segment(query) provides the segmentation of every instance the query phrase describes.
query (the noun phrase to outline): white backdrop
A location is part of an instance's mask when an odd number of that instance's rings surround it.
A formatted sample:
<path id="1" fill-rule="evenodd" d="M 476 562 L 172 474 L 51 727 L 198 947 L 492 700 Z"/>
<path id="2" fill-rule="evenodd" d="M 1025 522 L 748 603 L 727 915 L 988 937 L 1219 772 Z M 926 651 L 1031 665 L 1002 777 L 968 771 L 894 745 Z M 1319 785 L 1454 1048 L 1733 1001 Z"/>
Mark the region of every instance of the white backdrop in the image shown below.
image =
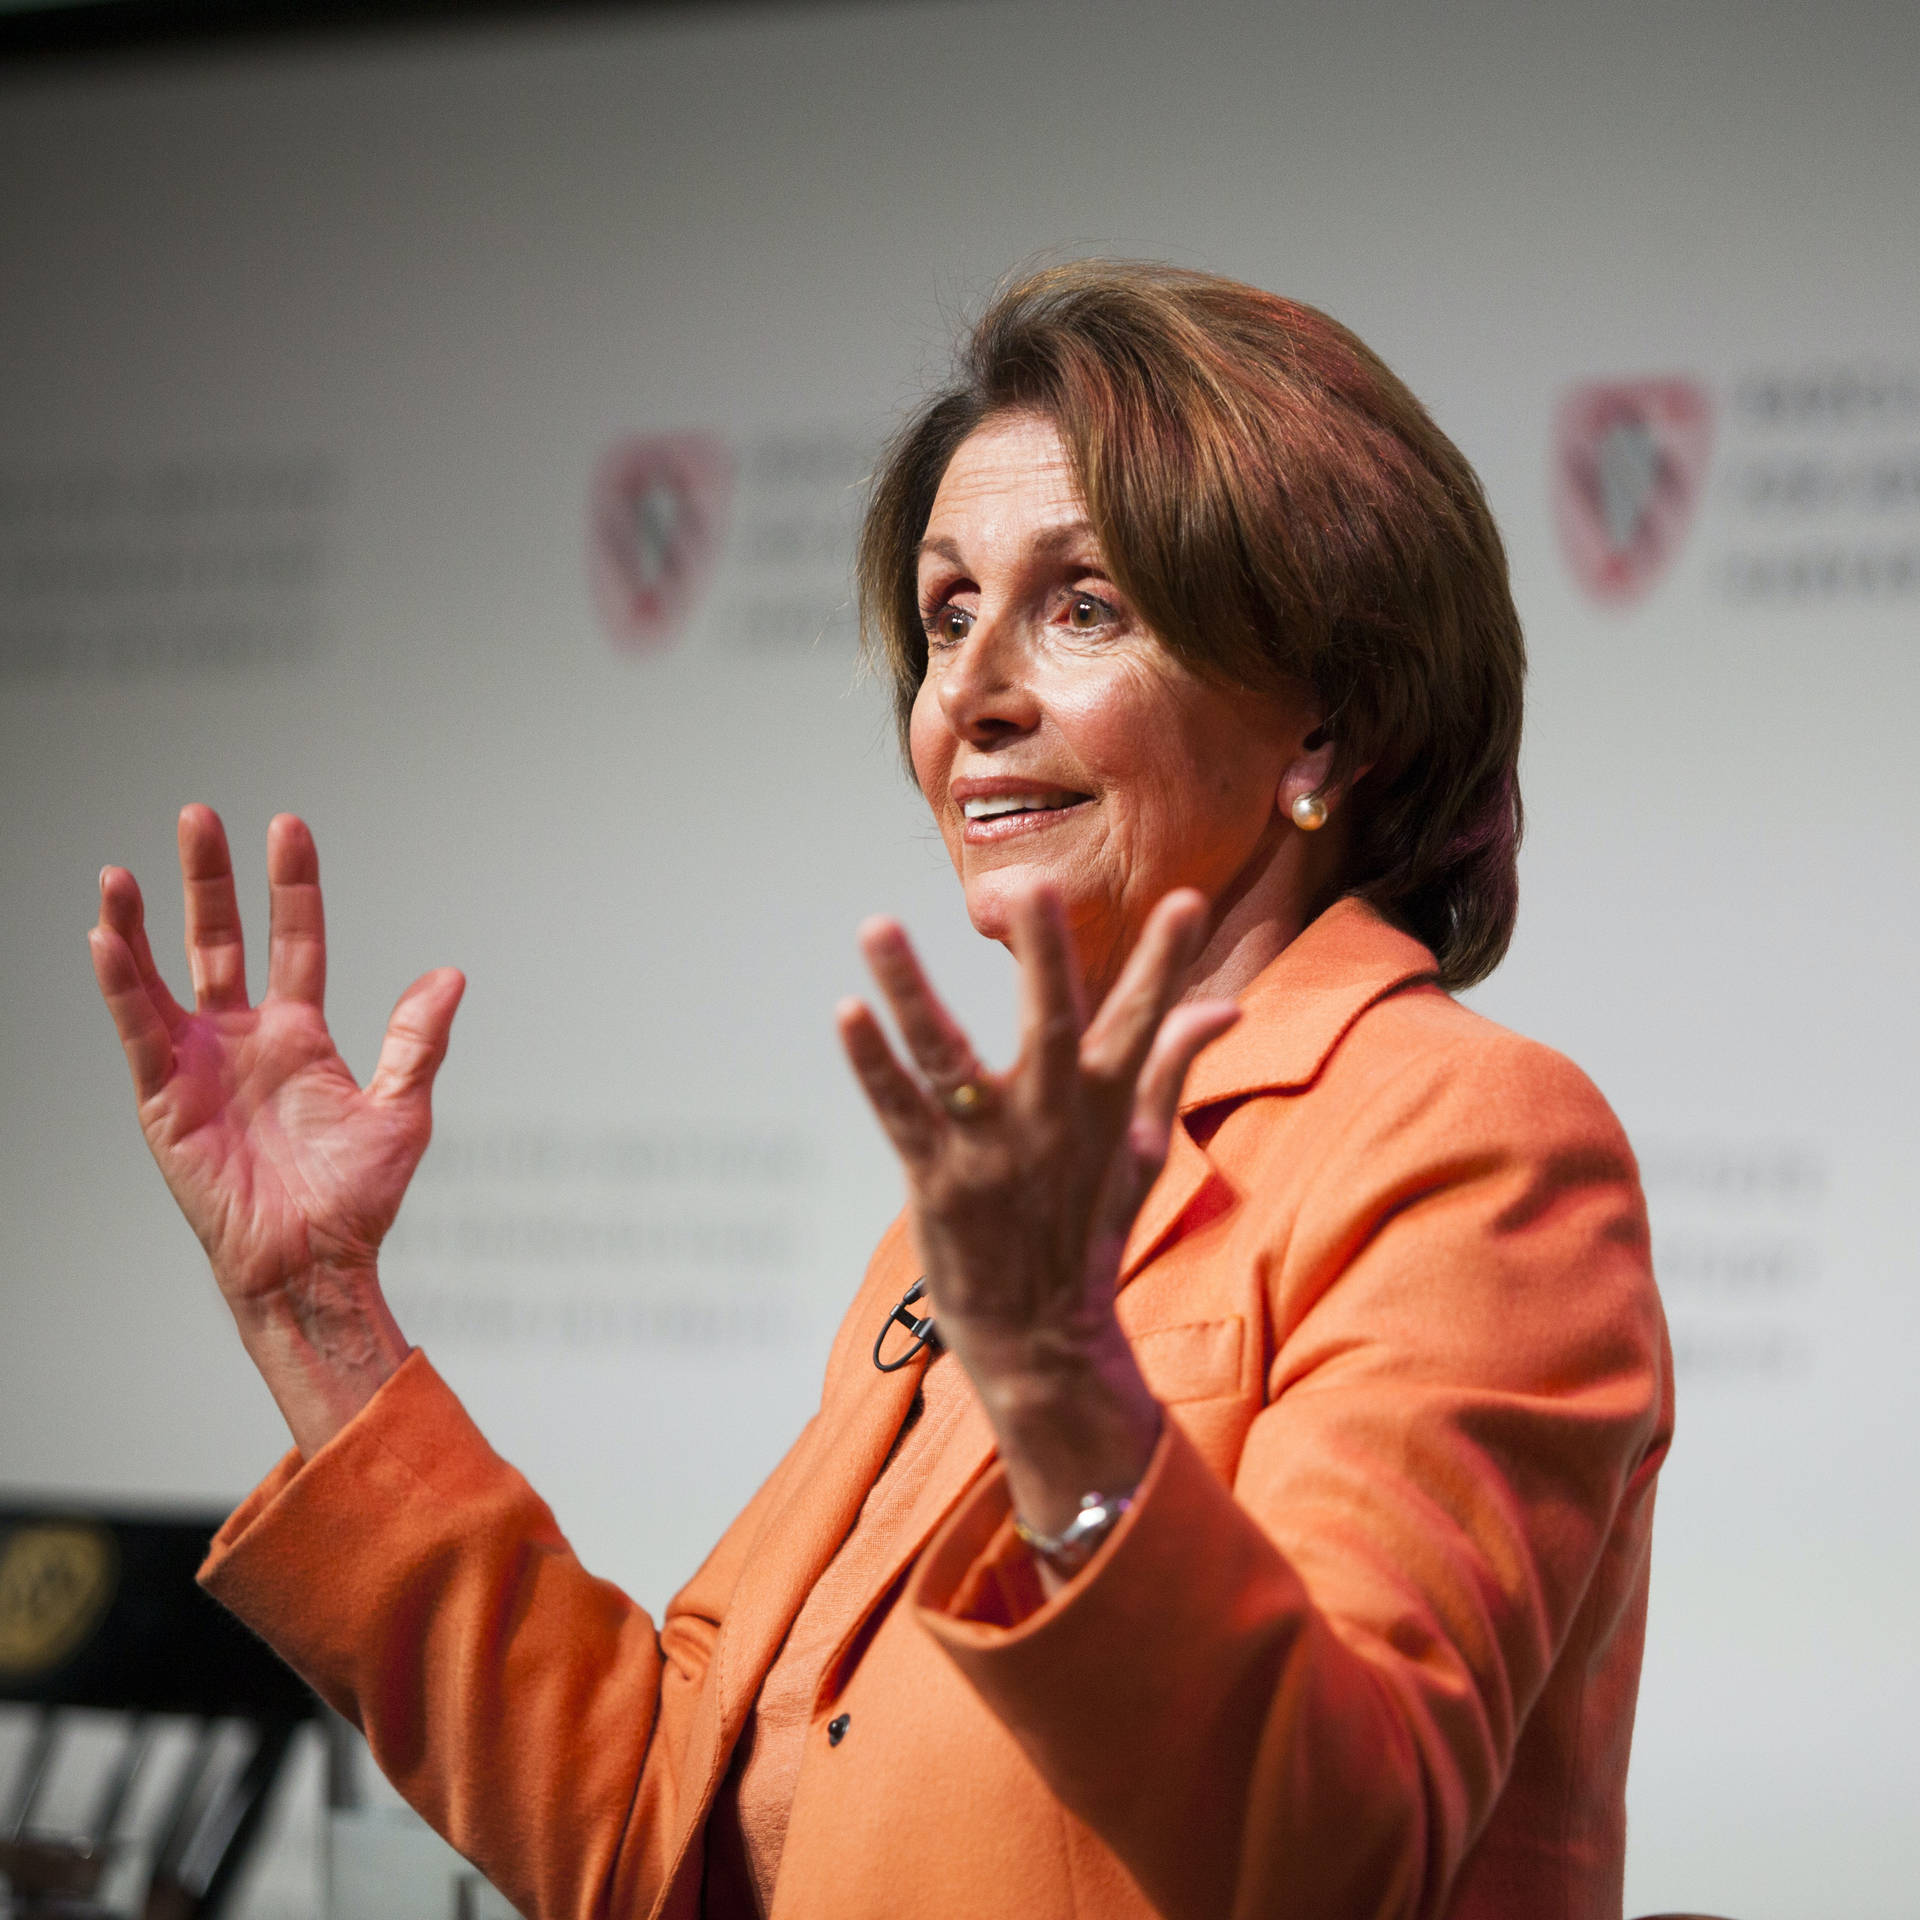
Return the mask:
<path id="1" fill-rule="evenodd" d="M 593 1563 L 657 1605 L 810 1410 L 827 1337 L 897 1196 L 897 1178 L 834 1050 L 830 1006 L 859 982 L 851 930 L 867 911 L 901 911 L 982 1033 L 1007 1033 L 1005 964 L 967 932 L 938 844 L 897 768 L 879 690 L 856 677 L 843 564 L 861 473 L 883 430 L 941 368 L 951 328 L 1009 267 L 1038 253 L 1143 253 L 1227 272 L 1326 306 L 1384 352 L 1481 468 L 1508 536 L 1532 650 L 1523 913 L 1514 953 L 1477 1003 L 1578 1058 L 1615 1102 L 1643 1154 L 1680 1367 L 1680 1436 L 1664 1483 L 1632 1802 L 1628 1905 L 1785 1916 L 1914 1911 L 1915 1528 L 1913 1171 L 1920 596 L 1920 14 L 1895 6 L 1404 4 L 1337 7 L 881 5 L 691 14 L 11 74 L 0 80 L 0 1288 L 0 1483 L 120 1497 L 231 1499 L 284 1443 L 142 1148 L 82 944 L 104 859 L 147 881 L 160 952 L 178 951 L 171 821 L 188 797 L 222 808 L 254 903 L 266 817 L 292 807 L 315 824 L 329 893 L 335 1031 L 364 1071 L 394 993 L 429 964 L 470 973 L 432 1150 L 392 1251 L 396 1307 Z M 1631 604 L 1602 604 L 1578 580 L 1553 523 L 1556 417 L 1583 382 L 1678 378 L 1706 409 L 1696 500 L 1667 569 Z M 612 447 L 683 430 L 718 437 L 733 474 L 714 573 L 675 643 L 619 645 L 596 606 L 587 554 L 593 475 Z"/>

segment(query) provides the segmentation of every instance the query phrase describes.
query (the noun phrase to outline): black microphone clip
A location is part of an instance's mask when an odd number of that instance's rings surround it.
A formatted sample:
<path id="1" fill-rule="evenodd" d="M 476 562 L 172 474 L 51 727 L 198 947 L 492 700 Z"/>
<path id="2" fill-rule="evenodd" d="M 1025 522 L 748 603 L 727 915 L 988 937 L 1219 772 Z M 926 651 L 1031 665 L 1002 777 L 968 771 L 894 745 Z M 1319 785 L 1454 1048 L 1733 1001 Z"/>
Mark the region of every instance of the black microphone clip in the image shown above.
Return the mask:
<path id="1" fill-rule="evenodd" d="M 891 1373 L 908 1365 L 925 1349 L 930 1347 L 937 1353 L 942 1345 L 932 1314 L 917 1318 L 910 1309 L 925 1296 L 926 1282 L 923 1275 L 906 1292 L 890 1312 L 875 1341 L 872 1354 L 874 1367 L 882 1373 Z M 889 1332 L 897 1322 L 908 1330 L 912 1342 L 897 1358 L 886 1360 L 881 1359 L 881 1351 Z"/>

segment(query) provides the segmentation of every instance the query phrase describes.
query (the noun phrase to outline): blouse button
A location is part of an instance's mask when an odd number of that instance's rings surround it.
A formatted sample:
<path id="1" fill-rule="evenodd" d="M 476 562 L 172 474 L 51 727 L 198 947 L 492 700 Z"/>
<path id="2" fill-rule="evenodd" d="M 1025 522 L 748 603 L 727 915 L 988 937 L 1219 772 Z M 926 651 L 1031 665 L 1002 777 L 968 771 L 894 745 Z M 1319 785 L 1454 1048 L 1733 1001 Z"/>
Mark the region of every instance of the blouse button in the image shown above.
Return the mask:
<path id="1" fill-rule="evenodd" d="M 827 1733 L 830 1745 L 838 1746 L 848 1730 L 850 1723 L 850 1713 L 843 1712 L 828 1722 Z"/>

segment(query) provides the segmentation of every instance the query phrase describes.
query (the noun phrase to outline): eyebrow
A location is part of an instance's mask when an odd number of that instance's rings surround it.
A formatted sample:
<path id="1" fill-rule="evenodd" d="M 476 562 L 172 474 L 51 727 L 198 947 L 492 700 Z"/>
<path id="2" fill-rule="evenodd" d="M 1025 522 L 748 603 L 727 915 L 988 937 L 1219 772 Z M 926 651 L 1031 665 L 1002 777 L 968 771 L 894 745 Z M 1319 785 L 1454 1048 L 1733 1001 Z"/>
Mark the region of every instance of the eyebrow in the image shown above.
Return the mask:
<path id="1" fill-rule="evenodd" d="M 1084 539 L 1092 542 L 1101 570 L 1105 568 L 1104 556 L 1100 555 L 1098 538 L 1089 521 L 1075 520 L 1050 528 L 1037 537 L 1035 544 L 1043 553 L 1056 553 L 1071 547 Z M 916 560 L 929 556 L 941 558 L 958 567 L 966 565 L 957 545 L 947 537 L 921 539 L 915 550 Z"/>

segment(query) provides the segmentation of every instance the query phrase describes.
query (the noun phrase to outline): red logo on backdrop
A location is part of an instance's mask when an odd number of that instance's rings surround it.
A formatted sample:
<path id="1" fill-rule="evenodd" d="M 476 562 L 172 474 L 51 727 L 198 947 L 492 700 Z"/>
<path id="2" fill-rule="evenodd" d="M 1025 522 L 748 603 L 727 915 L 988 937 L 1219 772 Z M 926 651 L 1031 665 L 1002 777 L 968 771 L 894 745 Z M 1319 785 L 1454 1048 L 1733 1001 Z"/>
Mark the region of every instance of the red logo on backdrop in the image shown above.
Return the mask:
<path id="1" fill-rule="evenodd" d="M 1568 563 L 1585 590 L 1600 603 L 1626 604 L 1642 596 L 1665 571 L 1677 553 L 1693 517 L 1705 475 L 1711 440 L 1711 407 L 1705 391 L 1690 381 L 1669 378 L 1581 385 L 1565 396 L 1557 416 L 1553 481 L 1555 514 Z"/>
<path id="2" fill-rule="evenodd" d="M 710 575 L 723 535 L 732 492 L 733 462 L 724 441 L 712 434 L 687 434 L 636 438 L 616 444 L 602 458 L 592 487 L 588 562 L 596 601 L 614 644 L 629 650 L 651 650 L 671 646 L 694 609 Z"/>

